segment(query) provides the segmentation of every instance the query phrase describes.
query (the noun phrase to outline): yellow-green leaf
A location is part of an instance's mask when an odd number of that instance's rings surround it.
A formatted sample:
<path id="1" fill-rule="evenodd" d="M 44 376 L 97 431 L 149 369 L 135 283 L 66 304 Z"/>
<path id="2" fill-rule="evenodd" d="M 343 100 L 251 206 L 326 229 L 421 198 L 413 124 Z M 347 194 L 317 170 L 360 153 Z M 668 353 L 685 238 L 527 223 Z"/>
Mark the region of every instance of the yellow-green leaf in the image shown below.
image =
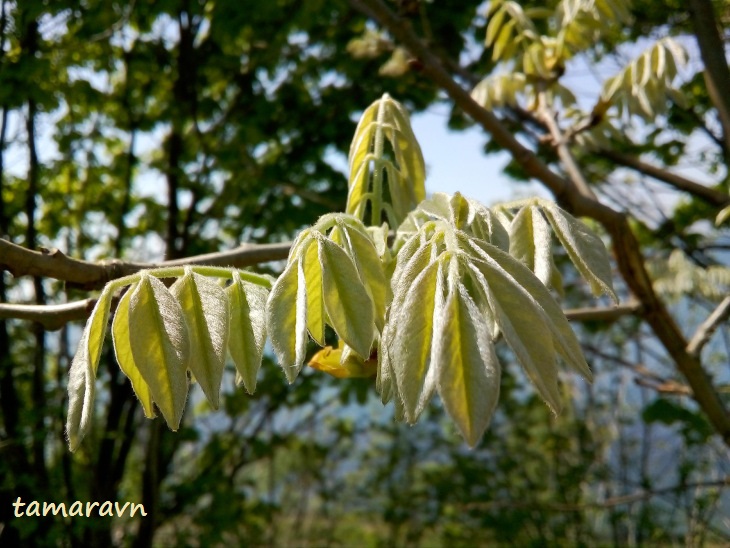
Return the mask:
<path id="1" fill-rule="evenodd" d="M 434 336 L 434 363 L 430 366 L 438 371 L 438 390 L 447 412 L 457 425 L 469 445 L 474 448 L 487 427 L 498 401 L 500 382 L 500 367 L 485 321 L 463 285 L 459 284 L 450 288 L 439 324 L 443 328 Z"/>
<path id="2" fill-rule="evenodd" d="M 345 246 L 354 262 L 360 278 L 373 302 L 375 323 L 378 329 L 382 331 L 384 323 L 387 293 L 387 283 L 382 264 L 374 243 L 368 234 L 351 227 L 347 227 L 343 229 L 345 237 Z"/>
<path id="3" fill-rule="evenodd" d="M 501 268 L 495 268 L 494 264 L 475 260 L 471 266 L 479 269 L 487 281 L 487 293 L 490 305 L 501 333 L 541 396 L 556 413 L 560 408 L 560 393 L 558 389 L 556 357 L 552 333 L 547 324 L 548 319 L 534 300 L 508 277 Z"/>
<path id="4" fill-rule="evenodd" d="M 129 335 L 133 359 L 149 388 L 153 398 L 171 430 L 178 430 L 184 410 L 188 392 L 187 367 L 190 343 L 186 322 L 180 305 L 161 281 L 144 272 L 130 299 L 129 314 Z"/>
<path id="5" fill-rule="evenodd" d="M 300 255 L 300 259 L 303 263 L 303 270 L 306 290 L 307 308 L 307 327 L 312 338 L 321 346 L 325 346 L 325 315 L 322 286 L 322 276 L 321 267 L 318 256 L 318 247 L 315 241 L 311 241 L 304 252 Z"/>
<path id="6" fill-rule="evenodd" d="M 324 304 L 332 326 L 339 337 L 363 358 L 368 358 L 373 341 L 375 328 L 372 302 L 360 280 L 356 269 L 352 261 L 341 247 L 324 238 L 318 240 L 319 250 L 319 258 L 322 269 Z"/>
<path id="7" fill-rule="evenodd" d="M 723 208 L 717 215 L 715 222 L 716 225 L 718 226 L 722 224 L 729 218 L 730 218 L 730 206 L 726 206 L 728 207 Z"/>
<path id="8" fill-rule="evenodd" d="M 307 334 L 306 321 L 306 295 L 303 287 L 299 291 L 300 279 L 300 261 L 296 258 L 290 262 L 274 284 L 267 302 L 267 330 L 270 335 L 272 346 L 279 362 L 283 369 L 288 381 L 292 383 L 296 378 L 303 364 L 299 359 L 302 353 L 302 346 L 306 347 Z"/>
<path id="9" fill-rule="evenodd" d="M 261 364 L 266 335 L 265 307 L 269 291 L 260 286 L 243 282 L 238 272 L 233 270 L 233 283 L 226 289 L 228 297 L 231 315 L 228 348 L 235 365 L 237 373 L 249 394 L 253 394 L 256 388 L 257 374 Z"/>
<path id="10" fill-rule="evenodd" d="M 224 288 L 211 279 L 196 273 L 188 266 L 184 275 L 176 281 L 170 289 L 171 294 L 177 299 L 182 308 L 188 328 L 190 343 L 187 366 L 200 385 L 209 402 L 214 409 L 218 409 L 220 388 L 228 344 L 229 322 L 228 300 Z"/>
<path id="11" fill-rule="evenodd" d="M 617 303 L 618 299 L 613 289 L 612 280 L 612 272 L 608 253 L 601 239 L 584 224 L 554 204 L 545 204 L 542 208 L 562 245 L 566 250 L 571 260 L 583 277 L 589 282 L 592 291 L 595 296 L 603 293 L 609 296 Z"/>
<path id="12" fill-rule="evenodd" d="M 135 362 L 132 354 L 129 330 L 129 306 L 134 287 L 130 287 L 119 301 L 112 326 L 112 331 L 115 354 L 121 370 L 129 378 L 134 392 L 140 401 L 146 418 L 154 418 L 156 415 L 154 411 L 152 395 Z"/>
<path id="13" fill-rule="evenodd" d="M 534 318 L 534 322 L 542 322 L 549 328 L 553 336 L 554 348 L 557 353 L 565 362 L 568 366 L 588 380 L 592 380 L 592 374 L 585 360 L 579 343 L 560 306 L 547 289 L 529 270 L 511 256 L 487 244 L 477 243 L 474 248 L 490 263 L 502 271 L 515 288 L 524 293 L 545 314 L 546 318 L 538 316 Z"/>
<path id="14" fill-rule="evenodd" d="M 88 339 L 89 323 L 87 322 L 69 371 L 68 389 L 69 403 L 66 427 L 66 434 L 70 450 L 75 451 L 89 428 L 92 419 L 95 393 L 95 375 L 90 362 L 88 352 Z"/>
<path id="15" fill-rule="evenodd" d="M 96 374 L 108 323 L 111 304 L 112 293 L 107 285 L 102 292 L 92 312 L 88 321 L 89 330 L 88 337 L 88 353 L 91 366 L 94 374 Z"/>
<path id="16" fill-rule="evenodd" d="M 528 206 L 521 209 L 514 218 L 510 227 L 509 240 L 510 244 L 509 253 L 532 271 L 543 284 L 549 285 L 551 279 L 553 263 L 552 258 L 552 245 L 549 225 L 537 208 L 533 206 Z"/>
<path id="17" fill-rule="evenodd" d="M 424 403 L 421 397 L 426 379 L 431 351 L 431 344 L 434 325 L 434 312 L 439 264 L 434 261 L 412 280 L 399 280 L 391 309 L 388 328 L 384 333 L 381 343 L 394 359 L 390 364 L 396 379 L 398 392 L 401 396 L 408 422 L 413 423 L 417 420 L 419 405 Z"/>

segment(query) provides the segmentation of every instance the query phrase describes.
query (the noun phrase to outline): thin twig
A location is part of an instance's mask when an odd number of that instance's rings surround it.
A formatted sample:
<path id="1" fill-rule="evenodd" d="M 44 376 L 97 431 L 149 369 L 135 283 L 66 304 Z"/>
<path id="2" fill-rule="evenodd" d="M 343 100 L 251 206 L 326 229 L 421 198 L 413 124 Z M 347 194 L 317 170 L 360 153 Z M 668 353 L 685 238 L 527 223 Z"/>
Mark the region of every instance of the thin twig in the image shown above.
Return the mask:
<path id="1" fill-rule="evenodd" d="M 687 346 L 687 352 L 692 355 L 698 357 L 703 347 L 710 339 L 715 330 L 719 327 L 720 324 L 730 317 L 730 296 L 724 298 L 722 302 L 718 306 L 698 328 Z"/>
<path id="2" fill-rule="evenodd" d="M 37 322 L 43 326 L 45 330 L 52 331 L 60 329 L 69 322 L 86 319 L 95 306 L 97 299 L 90 298 L 79 301 L 55 305 L 29 305 L 0 303 L 0 319 L 17 319 Z"/>
<path id="3" fill-rule="evenodd" d="M 630 168 L 643 174 L 665 183 L 677 189 L 697 197 L 713 205 L 720 207 L 727 205 L 730 201 L 730 195 L 724 192 L 716 190 L 712 188 L 677 174 L 653 165 L 640 159 L 637 157 L 614 150 L 603 149 L 598 154 L 622 166 Z"/>
<path id="4" fill-rule="evenodd" d="M 618 306 L 581 308 L 569 309 L 564 311 L 567 318 L 571 321 L 577 321 L 581 322 L 588 321 L 605 321 L 610 322 L 627 315 L 640 314 L 643 306 L 638 302 L 634 302 Z"/>

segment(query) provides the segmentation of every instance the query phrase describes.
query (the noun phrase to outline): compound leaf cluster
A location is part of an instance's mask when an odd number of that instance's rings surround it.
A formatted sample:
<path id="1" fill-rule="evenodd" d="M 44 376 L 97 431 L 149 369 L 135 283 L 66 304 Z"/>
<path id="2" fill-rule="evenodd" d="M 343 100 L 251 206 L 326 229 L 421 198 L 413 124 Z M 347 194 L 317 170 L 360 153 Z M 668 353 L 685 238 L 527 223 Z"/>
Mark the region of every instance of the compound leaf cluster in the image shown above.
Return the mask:
<path id="1" fill-rule="evenodd" d="M 487 427 L 499 399 L 501 370 L 495 343 L 503 338 L 545 402 L 556 412 L 560 409 L 558 361 L 588 379 L 592 377 L 577 340 L 555 296 L 563 288 L 553 257 L 553 234 L 595 295 L 614 296 L 609 258 L 602 241 L 582 223 L 550 201 L 535 199 L 489 208 L 459 195 L 436 194 L 425 200 L 423 160 L 403 107 L 386 95 L 363 113 L 350 153 L 351 178 L 347 212 L 327 214 L 297 236 L 282 274 L 274 281 L 250 272 L 201 266 L 144 271 L 108 284 L 86 324 L 70 373 L 67 433 L 73 451 L 91 424 L 96 373 L 114 293 L 129 285 L 119 301 L 112 325 L 114 347 L 120 367 L 129 378 L 147 417 L 154 417 L 157 408 L 173 431 L 179 427 L 186 403 L 190 379 L 196 379 L 212 407 L 216 409 L 227 355 L 234 361 L 238 381 L 253 393 L 267 337 L 288 381 L 293 383 L 307 362 L 310 339 L 322 348 L 308 362 L 313 368 L 339 378 L 375 376 L 375 387 L 384 403 L 394 401 L 396 417 L 414 424 L 436 392 L 468 444 L 474 447 Z M 339 343 L 328 346 L 328 325 Z M 163 278 L 178 278 L 168 290 Z M 384 193 L 383 173 L 391 188 Z M 391 143 L 390 153 L 382 144 L 383 138 Z"/>

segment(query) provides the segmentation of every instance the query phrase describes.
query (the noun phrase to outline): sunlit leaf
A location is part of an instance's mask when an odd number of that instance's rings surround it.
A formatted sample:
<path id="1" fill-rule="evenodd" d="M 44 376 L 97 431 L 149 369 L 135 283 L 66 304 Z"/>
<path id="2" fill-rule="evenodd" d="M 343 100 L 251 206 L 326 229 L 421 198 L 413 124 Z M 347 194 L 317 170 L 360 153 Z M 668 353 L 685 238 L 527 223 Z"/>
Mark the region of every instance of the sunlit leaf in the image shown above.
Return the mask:
<path id="1" fill-rule="evenodd" d="M 318 240 L 319 250 L 319 258 L 322 268 L 323 290 L 325 309 L 336 334 L 362 357 L 369 357 L 374 335 L 374 319 L 373 304 L 360 280 L 354 264 L 342 248 L 323 237 Z"/>
<path id="2" fill-rule="evenodd" d="M 557 381 L 557 368 L 552 334 L 547 324 L 547 319 L 533 299 L 527 294 L 520 291 L 501 269 L 491 267 L 487 263 L 475 262 L 473 267 L 479 269 L 488 282 L 487 292 L 493 313 L 506 342 L 510 347 L 541 396 L 555 413 L 560 409 L 560 394 Z"/>
<path id="3" fill-rule="evenodd" d="M 232 284 L 226 288 L 231 314 L 228 348 L 241 381 L 248 393 L 253 394 L 256 388 L 257 374 L 261 365 L 264 346 L 266 338 L 266 329 L 265 308 L 269 291 L 261 286 L 247 283 L 242 281 L 238 272 L 234 270 Z"/>
<path id="4" fill-rule="evenodd" d="M 116 358 L 121 370 L 129 379 L 133 389 L 142 406 L 146 418 L 152 418 L 156 416 L 153 406 L 152 395 L 148 386 L 134 360 L 132 353 L 129 329 L 129 307 L 132 294 L 136 286 L 131 286 L 125 293 L 120 300 L 116 310 L 112 327 L 112 333 Z"/>
<path id="5" fill-rule="evenodd" d="M 438 390 L 447 412 L 457 425 L 469 445 L 474 447 L 487 427 L 499 399 L 500 366 L 483 317 L 462 284 L 450 287 L 439 323 L 442 329 L 434 336 L 434 363 L 430 366 L 438 371 Z"/>
<path id="6" fill-rule="evenodd" d="M 343 360 L 343 349 L 326 346 L 312 357 L 308 365 L 316 370 L 324 372 L 337 378 L 370 378 L 376 375 L 377 367 L 377 359 L 369 359 L 365 360 L 352 353 Z"/>
<path id="7" fill-rule="evenodd" d="M 229 322 L 228 301 L 225 290 L 212 279 L 200 275 L 187 268 L 185 274 L 176 281 L 170 289 L 171 294 L 177 299 L 182 308 L 188 328 L 190 343 L 187 366 L 196 378 L 211 405 L 214 409 L 218 409 L 220 388 L 228 344 Z"/>
<path id="8" fill-rule="evenodd" d="M 391 356 L 395 358 L 391 364 L 403 403 L 407 420 L 412 423 L 416 421 L 418 410 L 430 360 L 438 270 L 440 265 L 434 261 L 409 283 L 402 281 L 394 291 L 394 302 L 403 304 L 392 309 L 389 321 L 390 330 L 383 334 L 381 345 L 386 347 Z"/>
<path id="9" fill-rule="evenodd" d="M 550 283 L 553 267 L 551 238 L 549 225 L 537 208 L 533 206 L 528 206 L 521 209 L 514 218 L 510 227 L 509 243 L 510 241 L 509 253 L 535 273 L 538 279 L 546 285 Z"/>
<path id="10" fill-rule="evenodd" d="M 88 350 L 88 323 L 82 334 L 77 351 L 74 357 L 69 371 L 68 390 L 69 402 L 66 429 L 66 434 L 70 450 L 75 451 L 88 430 L 91 422 L 95 395 L 95 375 L 89 359 Z"/>
<path id="11" fill-rule="evenodd" d="M 89 331 L 88 336 L 88 353 L 91 366 L 94 374 L 96 374 L 102 350 L 108 323 L 112 296 L 112 292 L 107 285 L 102 292 L 88 320 Z"/>
<path id="12" fill-rule="evenodd" d="M 508 282 L 512 284 L 513 290 L 524 294 L 530 302 L 537 306 L 538 312 L 534 319 L 536 323 L 546 327 L 551 331 L 555 350 L 568 366 L 588 380 L 592 380 L 592 375 L 585 361 L 580 345 L 561 308 L 547 289 L 535 276 L 532 272 L 511 256 L 492 246 L 478 242 L 473 242 L 469 244 L 489 263 L 506 276 Z"/>
<path id="13" fill-rule="evenodd" d="M 597 296 L 603 293 L 609 296 L 617 303 L 618 299 L 613 289 L 611 265 L 606 248 L 601 239 L 585 225 L 554 204 L 547 203 L 542 208 L 562 245 L 566 250 L 571 260 L 581 274 L 589 283 L 593 294 Z"/>
<path id="14" fill-rule="evenodd" d="M 307 326 L 309 333 L 314 340 L 321 346 L 325 346 L 325 313 L 322 286 L 322 275 L 321 266 L 318 257 L 318 247 L 315 241 L 311 241 L 304 252 L 301 257 L 306 290 L 307 308 Z"/>
<path id="15" fill-rule="evenodd" d="M 306 323 L 306 295 L 304 289 L 299 290 L 299 259 L 290 262 L 274 284 L 267 302 L 267 330 L 269 334 L 274 352 L 285 373 L 287 379 L 290 383 L 295 380 L 303 364 L 303 356 L 301 362 L 297 361 L 302 353 L 301 347 L 306 345 L 307 332 Z"/>
<path id="16" fill-rule="evenodd" d="M 345 237 L 343 242 L 350 256 L 353 260 L 359 276 L 373 302 L 375 323 L 379 330 L 383 328 L 385 313 L 387 293 L 387 284 L 383 267 L 374 244 L 369 235 L 353 228 L 348 228 L 343 231 Z"/>
<path id="17" fill-rule="evenodd" d="M 149 388 L 153 398 L 171 430 L 178 429 L 184 410 L 188 391 L 187 366 L 190 349 L 190 341 L 184 315 L 181 306 L 161 281 L 144 273 L 130 298 L 129 315 L 129 335 L 133 359 Z"/>
<path id="18" fill-rule="evenodd" d="M 730 206 L 726 206 L 728 207 L 723 208 L 717 215 L 715 222 L 716 225 L 718 226 L 722 224 L 730 218 Z"/>

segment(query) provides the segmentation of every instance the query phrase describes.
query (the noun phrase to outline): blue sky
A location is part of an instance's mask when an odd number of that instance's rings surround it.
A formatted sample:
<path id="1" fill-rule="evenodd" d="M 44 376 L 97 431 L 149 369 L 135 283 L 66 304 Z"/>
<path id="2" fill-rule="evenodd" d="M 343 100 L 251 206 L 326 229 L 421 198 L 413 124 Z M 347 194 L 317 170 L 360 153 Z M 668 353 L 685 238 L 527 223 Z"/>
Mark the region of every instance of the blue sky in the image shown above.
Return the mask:
<path id="1" fill-rule="evenodd" d="M 535 183 L 526 184 L 516 183 L 501 172 L 510 159 L 507 152 L 487 155 L 483 152 L 486 136 L 481 129 L 474 127 L 464 131 L 450 131 L 447 126 L 448 110 L 444 105 L 433 106 L 425 112 L 412 116 L 411 120 L 414 132 L 421 146 L 427 169 L 426 187 L 428 193 L 441 192 L 452 194 L 457 191 L 488 206 L 498 202 L 536 194 L 547 195 L 540 185 Z"/>

